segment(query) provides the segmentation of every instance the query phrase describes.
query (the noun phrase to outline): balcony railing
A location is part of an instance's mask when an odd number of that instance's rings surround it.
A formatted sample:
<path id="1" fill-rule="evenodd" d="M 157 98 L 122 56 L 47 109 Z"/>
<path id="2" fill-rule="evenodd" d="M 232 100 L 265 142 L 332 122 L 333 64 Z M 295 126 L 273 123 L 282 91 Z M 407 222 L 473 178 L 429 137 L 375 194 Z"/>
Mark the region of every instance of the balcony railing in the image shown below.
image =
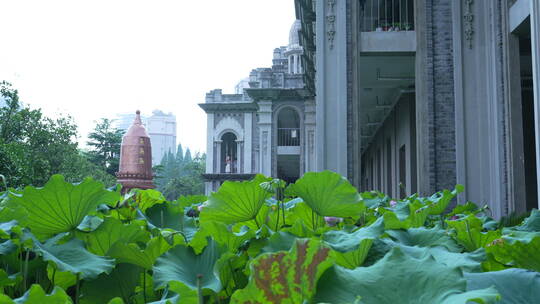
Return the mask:
<path id="1" fill-rule="evenodd" d="M 360 32 L 385 32 L 406 31 L 410 31 L 414 30 L 414 0 L 364 0 L 362 7 L 362 19 L 360 23 Z"/>
<path id="2" fill-rule="evenodd" d="M 300 129 L 298 128 L 278 128 L 278 146 L 300 146 Z"/>

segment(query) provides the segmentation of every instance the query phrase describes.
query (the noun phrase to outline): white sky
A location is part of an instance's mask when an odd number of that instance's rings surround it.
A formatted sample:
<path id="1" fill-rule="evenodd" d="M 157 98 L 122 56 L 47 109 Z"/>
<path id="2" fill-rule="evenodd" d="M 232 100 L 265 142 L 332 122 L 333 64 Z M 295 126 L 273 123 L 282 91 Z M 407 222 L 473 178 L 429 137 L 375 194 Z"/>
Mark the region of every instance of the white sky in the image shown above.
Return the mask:
<path id="1" fill-rule="evenodd" d="M 232 92 L 237 82 L 248 75 L 252 68 L 271 66 L 272 52 L 275 47 L 287 44 L 289 30 L 294 20 L 294 0 L 45 0 L 0 0 L 0 80 L 10 81 L 19 92 L 22 101 L 31 106 L 42 108 L 47 115 L 52 116 L 62 113 L 72 115 L 78 125 L 82 144 L 86 141 L 86 135 L 93 127 L 96 120 L 102 117 L 112 118 L 118 112 L 129 112 L 140 109 L 145 115 L 156 109 L 175 113 L 178 124 L 178 141 L 196 151 L 206 151 L 206 114 L 196 104 L 204 102 L 205 93 L 215 88 L 223 88 L 225 92 Z"/>

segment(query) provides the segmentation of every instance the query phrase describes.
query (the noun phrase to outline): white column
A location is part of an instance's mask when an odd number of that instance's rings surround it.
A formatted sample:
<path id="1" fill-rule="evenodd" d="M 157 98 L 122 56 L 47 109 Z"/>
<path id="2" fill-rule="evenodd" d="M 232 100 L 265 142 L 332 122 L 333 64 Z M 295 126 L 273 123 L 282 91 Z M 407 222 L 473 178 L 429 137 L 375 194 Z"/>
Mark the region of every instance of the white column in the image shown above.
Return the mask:
<path id="1" fill-rule="evenodd" d="M 260 140 L 260 173 L 270 177 L 272 173 L 271 151 L 272 143 L 272 103 L 268 101 L 259 101 L 259 126 L 260 134 L 259 132 Z"/>
<path id="2" fill-rule="evenodd" d="M 253 114 L 251 113 L 245 113 L 244 116 L 244 169 L 244 173 L 252 173 L 252 140 L 253 136 L 252 132 Z"/>
<path id="3" fill-rule="evenodd" d="M 315 104 L 313 100 L 305 101 L 305 109 L 304 132 L 304 159 L 305 163 L 304 168 L 304 172 L 316 171 L 315 164 L 315 129 L 316 125 L 315 116 Z"/>
<path id="4" fill-rule="evenodd" d="M 536 148 L 536 156 L 537 176 L 540 176 L 540 1 L 536 0 L 530 0 L 531 10 L 530 20 L 531 26 L 531 36 L 532 56 L 533 78 L 534 107 L 535 115 L 535 126 Z M 538 195 L 538 203 L 540 208 L 540 177 L 537 181 Z"/>
<path id="5" fill-rule="evenodd" d="M 242 161 L 243 145 L 243 141 L 241 140 L 236 140 L 237 148 L 236 172 L 234 173 L 239 173 L 237 174 L 243 173 L 242 168 Z"/>
<path id="6" fill-rule="evenodd" d="M 214 156 L 214 114 L 212 113 L 208 113 L 207 116 L 207 147 L 206 156 L 207 154 L 206 161 L 206 173 L 214 173 L 214 162 L 213 164 Z"/>
<path id="7" fill-rule="evenodd" d="M 288 57 L 288 71 L 290 75 L 292 72 L 292 65 L 293 57 L 294 56 L 290 55 Z"/>
<path id="8" fill-rule="evenodd" d="M 318 0 L 316 4 L 316 55 L 317 59 L 316 66 L 317 73 L 316 88 L 316 114 L 317 118 L 316 135 L 316 171 L 331 170 L 347 177 L 347 77 L 346 12 L 346 1 L 330 0 Z"/>
<path id="9" fill-rule="evenodd" d="M 220 140 L 216 140 L 216 151 L 217 149 L 216 156 L 216 167 L 215 172 L 218 173 L 222 173 L 221 170 L 221 149 L 222 141 Z"/>

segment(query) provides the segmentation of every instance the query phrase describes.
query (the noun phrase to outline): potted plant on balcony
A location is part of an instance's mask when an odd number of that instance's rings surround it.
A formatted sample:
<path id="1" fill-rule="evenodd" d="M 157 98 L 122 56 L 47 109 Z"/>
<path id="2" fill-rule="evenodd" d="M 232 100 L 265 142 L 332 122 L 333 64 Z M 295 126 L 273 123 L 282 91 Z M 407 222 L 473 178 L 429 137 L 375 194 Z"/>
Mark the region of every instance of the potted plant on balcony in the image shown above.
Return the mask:
<path id="1" fill-rule="evenodd" d="M 405 23 L 404 26 L 404 30 L 406 31 L 410 31 L 412 28 L 412 24 L 410 23 Z"/>

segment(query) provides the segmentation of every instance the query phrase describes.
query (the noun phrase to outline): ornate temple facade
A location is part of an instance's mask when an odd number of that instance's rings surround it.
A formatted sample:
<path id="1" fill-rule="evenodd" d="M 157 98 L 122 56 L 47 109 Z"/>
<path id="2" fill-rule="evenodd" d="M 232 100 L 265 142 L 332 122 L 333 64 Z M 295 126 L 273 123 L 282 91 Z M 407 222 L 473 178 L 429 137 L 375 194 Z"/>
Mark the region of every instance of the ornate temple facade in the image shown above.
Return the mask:
<path id="1" fill-rule="evenodd" d="M 459 204 L 469 200 L 481 205 L 488 204 L 494 217 L 523 212 L 538 207 L 540 163 L 540 0 L 295 0 L 297 18 L 301 21 L 300 45 L 305 49 L 301 59 L 306 87 L 315 100 L 317 115 L 315 137 L 315 170 L 334 170 L 346 177 L 360 190 L 380 190 L 394 197 L 403 197 L 416 193 L 425 195 L 460 184 L 465 186 L 465 192 L 458 197 Z"/>
<path id="2" fill-rule="evenodd" d="M 256 173 L 260 173 L 293 182 L 305 172 L 315 170 L 315 109 L 314 100 L 305 88 L 304 77 L 304 67 L 301 60 L 303 52 L 299 39 L 300 22 L 296 21 L 291 28 L 288 46 L 274 49 L 272 66 L 268 68 L 259 68 L 252 70 L 248 78 L 241 81 L 236 87 L 235 94 L 223 94 L 221 89 L 213 90 L 206 94 L 206 101 L 199 106 L 207 113 L 207 129 L 206 190 L 207 194 L 216 190 L 224 180 L 244 180 L 252 178 Z"/>

